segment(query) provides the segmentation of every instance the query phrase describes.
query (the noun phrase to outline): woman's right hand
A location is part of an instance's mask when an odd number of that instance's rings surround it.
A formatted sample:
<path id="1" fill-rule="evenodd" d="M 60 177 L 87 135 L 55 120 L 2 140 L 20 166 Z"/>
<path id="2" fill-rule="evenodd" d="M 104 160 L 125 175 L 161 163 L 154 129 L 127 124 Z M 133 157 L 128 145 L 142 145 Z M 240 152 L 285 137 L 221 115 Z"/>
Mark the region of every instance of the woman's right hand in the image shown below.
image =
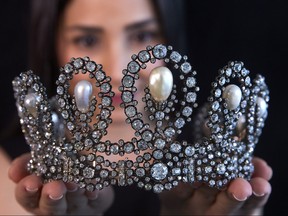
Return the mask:
<path id="1" fill-rule="evenodd" d="M 41 177 L 29 173 L 26 167 L 31 155 L 28 153 L 17 158 L 13 161 L 9 170 L 9 178 L 16 183 L 15 195 L 17 200 L 25 209 L 34 214 L 39 215 L 67 215 L 71 214 L 88 215 L 101 215 L 112 205 L 114 198 L 114 192 L 112 187 L 106 187 L 99 191 L 88 192 L 83 189 L 79 189 L 77 185 L 72 183 L 65 183 L 61 181 L 55 181 L 44 184 L 42 182 Z"/>

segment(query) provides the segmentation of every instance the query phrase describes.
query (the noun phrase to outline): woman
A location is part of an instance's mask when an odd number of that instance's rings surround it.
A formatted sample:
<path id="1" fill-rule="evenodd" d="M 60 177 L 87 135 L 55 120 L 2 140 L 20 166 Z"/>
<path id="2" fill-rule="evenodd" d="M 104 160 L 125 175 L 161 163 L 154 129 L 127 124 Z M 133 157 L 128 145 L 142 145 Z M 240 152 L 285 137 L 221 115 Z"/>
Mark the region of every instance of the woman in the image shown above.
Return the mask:
<path id="1" fill-rule="evenodd" d="M 32 44 L 31 55 L 31 69 L 36 72 L 41 72 L 45 87 L 56 80 L 59 66 L 63 66 L 72 57 L 87 56 L 101 64 L 108 75 L 112 77 L 112 85 L 119 86 L 122 76 L 121 72 L 126 66 L 132 54 L 137 53 L 148 45 L 154 45 L 160 43 L 168 43 L 181 53 L 186 53 L 183 45 L 184 41 L 181 26 L 181 10 L 179 2 L 167 1 L 153 1 L 143 0 L 133 1 L 125 0 L 117 1 L 83 0 L 38 2 L 40 1 L 31 2 L 33 7 L 32 28 L 33 33 L 31 37 Z M 221 191 L 200 185 L 196 188 L 186 184 L 182 184 L 171 191 L 161 193 L 159 197 L 155 194 L 131 187 L 122 188 L 108 187 L 100 191 L 86 192 L 72 183 L 67 184 L 57 181 L 43 185 L 39 177 L 27 173 L 25 167 L 30 156 L 26 154 L 16 159 L 11 166 L 9 173 L 10 178 L 17 184 L 16 191 L 16 198 L 21 205 L 30 212 L 37 214 L 124 214 L 165 214 L 180 215 L 187 214 L 191 215 L 216 214 L 260 214 L 268 198 L 271 191 L 269 180 L 272 174 L 271 169 L 262 159 L 254 158 L 255 171 L 251 182 L 242 179 L 237 179 L 231 182 L 226 190 Z M 108 131 L 108 138 L 112 140 L 119 140 L 119 133 L 124 140 L 132 137 L 133 133 L 124 122 L 123 110 L 116 108 L 112 115 L 113 122 Z M 115 100 L 117 108 L 117 98 L 119 94 L 114 86 Z M 175 19 L 171 14 L 177 14 Z M 57 88 L 50 87 L 49 90 Z M 50 97 L 55 93 L 51 92 Z"/>

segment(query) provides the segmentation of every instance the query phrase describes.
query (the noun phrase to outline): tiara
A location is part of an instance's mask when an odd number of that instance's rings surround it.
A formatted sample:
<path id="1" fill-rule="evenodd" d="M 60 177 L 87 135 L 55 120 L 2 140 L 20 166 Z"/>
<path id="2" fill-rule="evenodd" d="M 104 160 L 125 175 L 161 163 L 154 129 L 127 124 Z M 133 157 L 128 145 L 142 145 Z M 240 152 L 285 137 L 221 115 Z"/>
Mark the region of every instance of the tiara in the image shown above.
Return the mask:
<path id="1" fill-rule="evenodd" d="M 133 54 L 127 68 L 122 71 L 123 75 L 119 89 L 122 101 L 120 105 L 126 116 L 126 122 L 135 132 L 132 140 L 123 140 L 120 133 L 118 143 L 106 140 L 107 129 L 112 121 L 111 116 L 114 109 L 112 102 L 114 94 L 111 83 L 111 77 L 107 76 L 101 65 L 94 62 L 89 57 L 73 58 L 64 66 L 60 68 L 60 74 L 56 81 L 57 95 L 48 99 L 44 85 L 40 82 L 40 78 L 30 70 L 22 73 L 12 81 L 22 131 L 31 150 L 31 159 L 27 166 L 29 171 L 43 177 L 44 183 L 56 180 L 75 183 L 89 191 L 98 190 L 110 185 L 128 186 L 134 184 L 141 188 L 159 193 L 165 190 L 170 190 L 181 182 L 200 182 L 219 189 L 225 187 L 231 180 L 239 177 L 250 180 L 253 169 L 252 158 L 255 146 L 258 142 L 268 113 L 269 92 L 264 77 L 258 74 L 252 81 L 249 72 L 241 61 L 231 61 L 219 71 L 212 85 L 212 89 L 206 104 L 198 109 L 197 98 L 198 87 L 196 80 L 196 72 L 188 61 L 188 57 L 174 50 L 172 46 L 160 45 L 148 46 L 137 54 Z M 138 108 L 138 102 L 134 97 L 137 89 L 135 84 L 148 65 L 159 61 L 163 61 L 165 66 L 155 67 L 149 73 L 149 80 L 143 92 L 144 111 Z M 71 81 L 76 74 L 87 74 L 90 80 L 81 80 L 75 85 L 73 96 L 68 91 Z M 195 140 L 178 140 L 179 136 L 186 125 L 191 126 Z M 117 156 L 121 159 L 116 161 L 110 160 L 111 156 Z M 93 94 L 93 88 L 97 90 L 97 94 Z M 134 155 L 135 159 L 129 159 L 130 155 Z"/>

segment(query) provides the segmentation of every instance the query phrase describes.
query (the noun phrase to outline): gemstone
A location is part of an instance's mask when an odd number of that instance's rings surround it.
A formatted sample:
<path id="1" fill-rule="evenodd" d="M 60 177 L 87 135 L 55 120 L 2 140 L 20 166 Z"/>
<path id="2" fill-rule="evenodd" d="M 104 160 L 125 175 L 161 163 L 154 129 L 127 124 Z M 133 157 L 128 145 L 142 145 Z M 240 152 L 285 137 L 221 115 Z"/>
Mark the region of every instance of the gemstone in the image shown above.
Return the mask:
<path id="1" fill-rule="evenodd" d="M 89 104 L 92 93 L 92 87 L 91 83 L 85 80 L 80 80 L 76 85 L 74 89 L 74 94 L 76 102 L 76 103 L 78 110 L 84 113 L 88 111 L 89 109 Z"/>
<path id="2" fill-rule="evenodd" d="M 227 104 L 227 109 L 232 110 L 236 109 L 240 104 L 242 96 L 242 94 L 241 90 L 238 86 L 234 84 L 227 85 L 224 91 L 222 96 L 225 100 Z"/>
<path id="3" fill-rule="evenodd" d="M 173 84 L 173 78 L 172 73 L 167 67 L 159 66 L 161 67 L 157 67 L 152 70 L 149 77 L 149 86 L 150 92 L 154 100 L 158 102 L 162 102 L 166 100 L 169 96 L 172 90 Z"/>
<path id="4" fill-rule="evenodd" d="M 257 97 L 256 104 L 257 104 L 259 108 L 259 113 L 261 118 L 262 117 L 266 114 L 267 110 L 267 106 L 268 108 L 267 104 L 263 98 L 259 97 Z"/>
<path id="5" fill-rule="evenodd" d="M 162 180 L 166 177 L 168 173 L 168 169 L 166 165 L 162 163 L 157 163 L 153 165 L 151 169 L 151 175 L 154 179 L 158 180 Z"/>

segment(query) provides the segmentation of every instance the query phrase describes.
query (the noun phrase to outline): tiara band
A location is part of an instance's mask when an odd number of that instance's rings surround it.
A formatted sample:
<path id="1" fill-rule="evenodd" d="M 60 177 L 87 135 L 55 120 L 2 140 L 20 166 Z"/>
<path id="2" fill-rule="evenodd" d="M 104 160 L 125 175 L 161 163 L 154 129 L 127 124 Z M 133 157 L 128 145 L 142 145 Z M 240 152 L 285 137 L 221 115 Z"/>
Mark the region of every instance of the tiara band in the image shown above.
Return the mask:
<path id="1" fill-rule="evenodd" d="M 43 177 L 44 183 L 56 180 L 75 183 L 89 191 L 98 190 L 110 185 L 125 186 L 135 184 L 139 187 L 159 193 L 165 190 L 170 190 L 181 182 L 202 182 L 211 187 L 223 188 L 233 179 L 240 177 L 249 180 L 253 171 L 252 156 L 268 114 L 269 92 L 263 76 L 257 75 L 253 81 L 242 62 L 232 61 L 220 70 L 213 83 L 210 97 L 205 105 L 198 109 L 194 119 L 192 114 L 198 107 L 196 102 L 199 89 L 196 80 L 196 74 L 187 58 L 169 46 L 159 44 L 147 48 L 132 56 L 127 68 L 122 71 L 123 77 L 119 88 L 122 101 L 121 105 L 126 116 L 126 121 L 136 133 L 132 140 L 124 140 L 119 136 L 119 142 L 112 142 L 105 139 L 109 125 L 112 121 L 110 117 L 114 109 L 112 102 L 114 94 L 112 90 L 111 79 L 103 70 L 102 66 L 93 61 L 88 57 L 71 59 L 65 66 L 60 68 L 60 74 L 57 80 L 57 95 L 49 100 L 39 77 L 30 70 L 22 73 L 13 80 L 13 88 L 23 133 L 27 142 L 31 149 L 31 159 L 28 164 L 29 171 Z M 149 83 L 145 89 L 143 99 L 145 113 L 137 109 L 138 102 L 133 95 L 137 92 L 136 83 L 149 63 L 153 64 L 158 61 L 164 61 L 167 67 L 156 67 L 150 72 Z M 186 124 L 193 125 L 195 140 L 180 141 L 176 139 Z M 74 96 L 70 95 L 68 91 L 72 78 L 78 74 L 88 74 L 90 81 L 80 80 L 74 88 Z M 110 155 L 124 158 L 117 161 L 108 160 Z M 135 161 L 128 158 L 131 154 L 136 155 Z M 97 95 L 93 95 L 93 88 L 97 89 Z M 176 85 L 175 79 L 182 83 Z"/>

